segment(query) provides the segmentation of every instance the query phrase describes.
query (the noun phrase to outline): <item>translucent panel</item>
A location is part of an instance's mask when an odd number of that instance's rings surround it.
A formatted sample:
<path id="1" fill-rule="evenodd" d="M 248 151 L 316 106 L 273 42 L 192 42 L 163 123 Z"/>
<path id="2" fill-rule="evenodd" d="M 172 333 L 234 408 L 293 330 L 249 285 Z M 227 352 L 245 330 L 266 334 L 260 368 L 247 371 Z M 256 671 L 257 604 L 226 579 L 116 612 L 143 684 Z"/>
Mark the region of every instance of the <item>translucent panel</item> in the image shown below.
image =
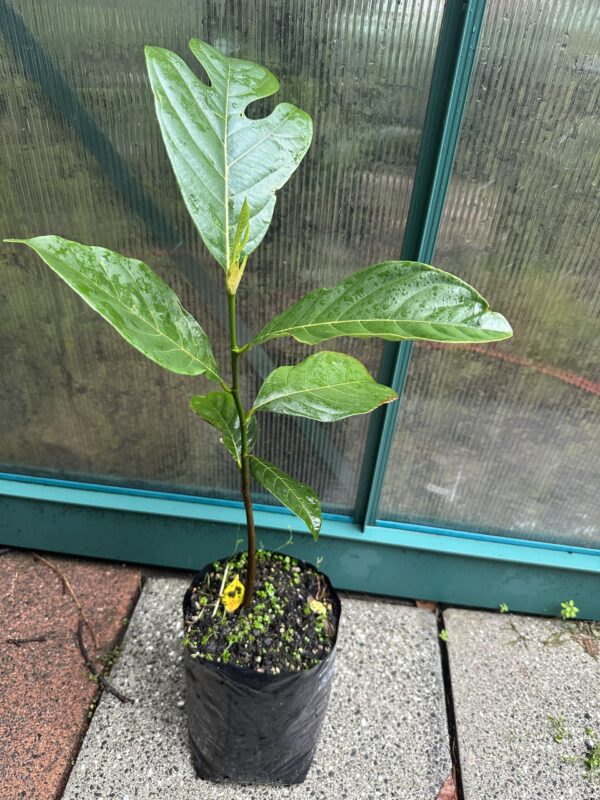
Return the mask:
<path id="1" fill-rule="evenodd" d="M 597 0 L 580 0 L 527 3 L 499 0 L 489 6 L 457 160 L 434 263 L 471 281 L 514 324 L 515 336 L 510 342 L 486 347 L 435 348 L 422 344 L 416 350 L 397 429 L 379 516 L 600 548 L 599 464 L 600 454 L 600 312 L 599 271 L 600 237 L 598 195 L 600 172 L 600 23 Z"/>
<path id="2" fill-rule="evenodd" d="M 260 250 L 252 257 L 239 301 L 241 339 L 311 288 L 334 283 L 358 267 L 399 254 L 417 154 L 441 12 L 442 1 L 370 2 L 167 2 L 68 0 L 52 3 L 16 0 L 0 57 L 0 152 L 1 230 L 12 237 L 55 232 L 83 242 L 99 244 L 142 259 L 160 271 L 211 335 L 218 359 L 227 371 L 222 272 L 209 258 L 185 213 L 160 139 L 144 65 L 143 44 L 159 44 L 185 55 L 192 34 L 210 41 L 228 54 L 265 63 L 282 79 L 279 97 L 307 109 L 315 119 L 315 143 L 302 167 L 279 196 L 272 228 Z M 134 351 L 28 251 L 0 247 L 2 314 L 0 320 L 3 380 L 0 390 L 0 459 L 5 469 L 224 496 L 237 492 L 238 476 L 232 461 L 221 451 L 217 435 L 187 409 L 188 396 L 215 387 L 163 371 Z M 264 414 L 258 452 L 317 488 L 329 507 L 348 512 L 352 509 L 368 418 L 357 418 L 332 427 Z M 281 340 L 254 354 L 244 389 L 249 402 L 263 375 L 276 365 L 309 352 Z M 381 345 L 364 342 L 339 345 L 377 369 Z M 253 115 L 271 109 L 271 101 L 248 112 Z"/>

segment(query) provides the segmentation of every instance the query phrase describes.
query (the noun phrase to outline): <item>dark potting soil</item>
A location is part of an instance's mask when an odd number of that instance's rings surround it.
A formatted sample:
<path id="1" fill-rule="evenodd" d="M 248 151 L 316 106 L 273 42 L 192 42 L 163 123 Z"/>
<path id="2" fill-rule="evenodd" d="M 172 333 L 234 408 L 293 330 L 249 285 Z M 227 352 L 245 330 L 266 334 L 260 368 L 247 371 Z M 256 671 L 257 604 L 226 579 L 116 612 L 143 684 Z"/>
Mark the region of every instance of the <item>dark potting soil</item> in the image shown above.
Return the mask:
<path id="1" fill-rule="evenodd" d="M 294 557 L 258 550 L 257 555 L 257 572 L 254 596 L 249 608 L 240 607 L 231 613 L 224 607 L 222 594 L 236 577 L 245 585 L 247 554 L 243 553 L 221 562 L 214 563 L 201 584 L 193 588 L 190 606 L 185 619 L 184 644 L 189 648 L 192 658 L 200 658 L 218 663 L 228 663 L 266 673 L 277 674 L 283 671 L 297 671 L 313 667 L 329 654 L 335 641 L 337 623 L 327 585 L 317 571 L 300 563 Z"/>

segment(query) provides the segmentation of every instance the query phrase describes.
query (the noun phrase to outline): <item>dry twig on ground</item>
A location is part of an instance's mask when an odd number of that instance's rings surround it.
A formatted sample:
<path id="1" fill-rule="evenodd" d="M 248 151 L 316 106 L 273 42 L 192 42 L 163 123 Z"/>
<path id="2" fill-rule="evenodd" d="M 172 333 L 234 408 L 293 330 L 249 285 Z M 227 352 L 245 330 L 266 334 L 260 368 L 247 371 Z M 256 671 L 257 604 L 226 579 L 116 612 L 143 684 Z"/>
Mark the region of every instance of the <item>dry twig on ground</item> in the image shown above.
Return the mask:
<path id="1" fill-rule="evenodd" d="M 83 620 L 79 620 L 77 632 L 78 642 L 80 650 L 87 668 L 96 679 L 103 689 L 110 693 L 123 703 L 130 703 L 134 700 L 128 697 L 115 688 L 97 668 L 93 662 L 86 648 L 83 636 Z"/>
<path id="2" fill-rule="evenodd" d="M 39 554 L 32 552 L 32 557 L 36 560 L 42 563 L 54 572 L 61 580 L 65 588 L 71 597 L 77 608 L 81 618 L 88 629 L 92 638 L 96 650 L 100 649 L 96 634 L 87 617 L 68 579 L 58 566 Z"/>
<path id="3" fill-rule="evenodd" d="M 5 643 L 12 644 L 18 647 L 22 646 L 23 644 L 41 642 L 46 642 L 48 637 L 42 635 L 26 638 L 10 638 L 4 639 Z"/>

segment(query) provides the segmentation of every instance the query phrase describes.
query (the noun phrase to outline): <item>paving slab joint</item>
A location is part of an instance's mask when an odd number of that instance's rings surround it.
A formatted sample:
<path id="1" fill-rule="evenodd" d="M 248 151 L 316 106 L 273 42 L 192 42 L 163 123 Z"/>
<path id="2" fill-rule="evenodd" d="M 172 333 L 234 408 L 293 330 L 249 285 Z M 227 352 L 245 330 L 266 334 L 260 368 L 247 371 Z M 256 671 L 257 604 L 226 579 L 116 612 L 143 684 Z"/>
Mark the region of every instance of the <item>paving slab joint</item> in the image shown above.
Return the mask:
<path id="1" fill-rule="evenodd" d="M 447 644 L 441 631 L 446 631 L 442 607 L 436 606 L 436 617 L 438 633 L 438 638 L 446 708 L 446 715 L 450 748 L 454 777 L 456 796 L 456 800 L 465 800 L 459 749 L 458 734 L 452 688 L 452 683 Z"/>

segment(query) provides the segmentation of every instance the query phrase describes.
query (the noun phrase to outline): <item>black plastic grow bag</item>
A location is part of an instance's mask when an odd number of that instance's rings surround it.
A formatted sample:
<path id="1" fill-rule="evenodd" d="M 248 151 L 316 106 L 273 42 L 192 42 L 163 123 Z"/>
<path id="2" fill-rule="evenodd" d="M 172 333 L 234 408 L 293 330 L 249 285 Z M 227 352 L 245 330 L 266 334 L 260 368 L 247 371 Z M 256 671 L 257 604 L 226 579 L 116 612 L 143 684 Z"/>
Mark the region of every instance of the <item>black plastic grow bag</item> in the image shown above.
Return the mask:
<path id="1" fill-rule="evenodd" d="M 313 760 L 327 707 L 334 673 L 336 642 L 330 652 L 318 665 L 306 670 L 271 675 L 232 665 L 191 658 L 189 650 L 185 647 L 186 705 L 191 749 L 197 774 L 200 778 L 221 782 L 296 784 L 304 781 Z M 194 577 L 183 601 L 184 619 L 190 607 L 191 592 L 213 566 L 213 561 Z M 341 611 L 340 601 L 327 576 L 319 572 L 327 584 L 338 624 Z M 317 570 L 312 564 L 298 560 L 298 564 Z"/>

